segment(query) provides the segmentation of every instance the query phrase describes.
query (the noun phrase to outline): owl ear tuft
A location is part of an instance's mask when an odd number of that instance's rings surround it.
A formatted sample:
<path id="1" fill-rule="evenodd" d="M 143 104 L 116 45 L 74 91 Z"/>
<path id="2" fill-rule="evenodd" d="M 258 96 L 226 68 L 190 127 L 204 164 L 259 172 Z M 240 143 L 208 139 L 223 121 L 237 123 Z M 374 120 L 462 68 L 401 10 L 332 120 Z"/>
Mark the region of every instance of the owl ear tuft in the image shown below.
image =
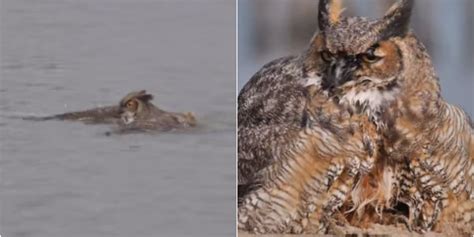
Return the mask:
<path id="1" fill-rule="evenodd" d="M 319 27 L 321 31 L 325 31 L 325 29 L 338 22 L 339 22 L 340 17 L 343 10 L 342 7 L 342 0 L 320 0 L 319 5 L 318 21 Z"/>
<path id="2" fill-rule="evenodd" d="M 146 90 L 141 90 L 137 92 L 136 93 L 137 96 L 145 95 L 146 94 Z"/>
<path id="3" fill-rule="evenodd" d="M 143 90 L 136 92 L 134 96 L 132 96 L 144 102 L 147 102 L 153 99 L 153 95 L 149 94 L 147 94 L 146 90 Z"/>
<path id="4" fill-rule="evenodd" d="M 135 91 L 131 92 L 124 97 L 122 99 L 119 104 L 120 106 L 124 106 L 128 101 L 135 98 L 145 102 L 147 102 L 153 99 L 153 97 L 151 94 L 147 94 L 145 89 L 140 91 Z"/>
<path id="5" fill-rule="evenodd" d="M 145 94 L 146 92 L 143 94 L 141 94 L 137 96 L 137 99 L 142 100 L 140 101 L 148 102 L 152 100 L 153 99 L 153 95 L 149 94 Z"/>
<path id="6" fill-rule="evenodd" d="M 403 36 L 408 32 L 411 15 L 414 3 L 414 0 L 400 0 L 392 6 L 387 12 L 383 18 L 381 22 L 381 30 L 382 38 L 386 38 L 398 36 Z"/>

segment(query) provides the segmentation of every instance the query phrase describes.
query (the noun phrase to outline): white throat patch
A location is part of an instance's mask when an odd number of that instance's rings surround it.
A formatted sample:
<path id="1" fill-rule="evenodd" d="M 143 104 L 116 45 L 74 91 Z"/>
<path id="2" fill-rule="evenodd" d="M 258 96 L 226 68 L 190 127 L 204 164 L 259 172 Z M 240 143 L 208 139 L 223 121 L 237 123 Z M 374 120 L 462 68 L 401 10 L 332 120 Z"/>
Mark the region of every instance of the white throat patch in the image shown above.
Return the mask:
<path id="1" fill-rule="evenodd" d="M 312 73 L 302 80 L 301 85 L 306 88 L 307 87 L 314 86 L 319 89 L 321 89 L 322 85 L 322 77 L 315 74 L 316 73 Z M 326 96 L 328 96 L 328 92 L 326 91 L 322 91 L 322 93 Z"/>
<path id="2" fill-rule="evenodd" d="M 373 112 L 380 111 L 384 105 L 390 102 L 395 100 L 397 95 L 399 92 L 399 88 L 395 88 L 389 91 L 381 91 L 377 89 L 370 89 L 363 91 L 358 91 L 352 90 L 340 98 L 340 104 L 348 105 L 354 107 L 361 106 L 365 106 L 366 111 L 370 116 Z"/>
<path id="3" fill-rule="evenodd" d="M 311 73 L 307 75 L 309 76 L 305 78 L 302 80 L 302 85 L 305 87 L 311 86 L 313 85 L 319 87 L 321 87 L 322 79 L 322 77 L 315 74 L 315 73 Z"/>

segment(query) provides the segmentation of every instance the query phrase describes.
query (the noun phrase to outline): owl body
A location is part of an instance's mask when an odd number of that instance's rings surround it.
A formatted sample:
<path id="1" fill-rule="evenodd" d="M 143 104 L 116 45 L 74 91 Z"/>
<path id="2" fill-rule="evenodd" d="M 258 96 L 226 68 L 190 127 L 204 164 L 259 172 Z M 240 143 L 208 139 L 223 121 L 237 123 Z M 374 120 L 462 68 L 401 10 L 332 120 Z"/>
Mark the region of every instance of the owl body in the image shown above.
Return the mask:
<path id="1" fill-rule="evenodd" d="M 417 205 L 421 206 L 418 214 L 421 220 L 413 219 L 413 223 L 419 222 L 423 231 L 442 225 L 438 220 L 455 222 L 454 218 L 449 218 L 447 213 L 454 211 L 462 203 L 473 201 L 474 174 L 472 170 L 473 164 L 473 155 L 470 150 L 472 135 L 472 129 L 465 113 L 459 108 L 448 104 L 440 98 L 435 102 L 433 113 L 419 117 L 412 117 L 420 111 L 412 110 L 406 111 L 407 107 L 396 108 L 398 116 L 393 123 L 393 127 L 389 129 L 386 139 L 391 144 L 386 146 L 390 151 L 388 157 L 397 160 L 401 158 L 407 162 L 413 178 L 406 187 L 416 188 L 422 198 L 418 200 L 414 199 L 407 201 L 412 194 L 407 190 L 401 189 L 401 197 L 406 196 L 405 201 L 416 210 Z M 412 102 L 418 98 L 406 99 Z M 474 220 L 466 220 L 472 225 Z M 423 210 L 427 207 L 427 213 Z M 474 214 L 471 209 L 471 215 Z"/>
<path id="2" fill-rule="evenodd" d="M 351 116 L 336 104 L 319 93 L 310 92 L 310 101 L 305 104 L 303 127 L 298 130 L 293 130 L 285 135 L 286 142 L 274 155 L 278 157 L 275 161 L 255 174 L 254 179 L 261 181 L 261 186 L 245 195 L 239 209 L 239 228 L 258 233 L 323 233 L 327 227 L 327 220 L 346 199 L 355 182 L 355 176 L 364 172 L 360 170 L 369 170 L 373 164 L 376 156 L 377 132 L 372 123 L 364 116 Z"/>
<path id="3" fill-rule="evenodd" d="M 450 212 L 463 205 L 468 207 L 472 201 L 472 182 L 473 178 L 472 165 L 472 129 L 467 115 L 459 108 L 448 104 L 441 96 L 439 83 L 430 58 L 424 46 L 409 29 L 409 21 L 414 0 L 400 0 L 379 20 L 367 20 L 363 18 L 340 18 L 338 9 L 339 1 L 321 1 L 320 27 L 323 31 L 312 43 L 312 56 L 305 60 L 310 72 L 320 75 L 319 85 L 340 104 L 352 112 L 366 115 L 377 127 L 384 140 L 383 155 L 380 159 L 382 165 L 371 173 L 376 175 L 375 190 L 370 191 L 370 187 L 362 188 L 352 199 L 364 204 L 376 202 L 387 203 L 382 207 L 389 208 L 397 202 L 403 202 L 409 206 L 409 224 L 414 230 L 424 231 L 432 229 Z M 387 176 L 396 177 L 386 180 Z"/>
<path id="4" fill-rule="evenodd" d="M 399 200 L 407 203 L 412 208 L 412 216 L 410 221 L 415 228 L 423 231 L 431 229 L 444 217 L 443 209 L 457 209 L 453 205 L 468 201 L 472 193 L 473 182 L 472 163 L 472 156 L 470 152 L 472 128 L 467 115 L 460 109 L 445 102 L 440 94 L 440 87 L 429 57 L 424 47 L 413 34 L 408 33 L 404 38 L 394 38 L 391 43 L 399 49 L 399 58 L 403 60 L 395 64 L 394 68 L 400 68 L 400 74 L 395 76 L 387 76 L 382 80 L 377 81 L 377 86 L 345 83 L 337 89 L 341 91 L 341 103 L 347 105 L 352 109 L 366 114 L 377 124 L 384 135 L 388 153 L 387 158 L 399 162 L 408 162 L 408 167 L 400 166 L 409 171 L 399 171 L 411 173 L 410 180 L 401 180 L 399 184 L 400 193 L 396 193 Z M 376 95 L 365 96 L 376 91 Z M 458 200 L 451 200 L 454 196 Z"/>
<path id="5" fill-rule="evenodd" d="M 136 131 L 146 131 L 150 130 L 161 131 L 165 131 L 196 126 L 196 119 L 193 113 L 189 112 L 185 113 L 169 112 L 161 109 L 157 107 L 150 102 L 154 96 L 148 94 L 143 90 L 141 91 L 131 92 L 121 99 L 119 105 L 115 105 L 61 114 L 39 118 L 33 118 L 33 120 L 64 120 L 79 121 L 88 124 L 113 124 L 117 126 L 119 132 Z"/>
<path id="6" fill-rule="evenodd" d="M 336 211 L 345 210 L 344 216 L 362 216 L 366 213 L 375 213 L 362 220 L 365 224 L 378 223 L 393 224 L 397 221 L 404 220 L 410 229 L 423 232 L 451 223 L 473 226 L 473 129 L 466 114 L 462 110 L 447 103 L 441 96 L 439 82 L 426 49 L 409 28 L 413 0 L 400 0 L 391 7 L 382 18 L 370 20 L 362 17 L 341 17 L 342 3 L 336 0 L 320 0 L 318 21 L 320 30 L 313 38 L 308 49 L 299 59 L 297 76 L 322 89 L 322 94 L 339 105 L 339 110 L 353 115 L 376 127 L 376 132 L 361 132 L 369 137 L 379 136 L 381 140 L 377 155 L 363 158 L 370 168 L 362 169 L 360 153 L 347 147 L 357 147 L 362 138 L 350 139 L 348 143 L 334 139 L 339 133 L 331 127 L 341 127 L 353 120 L 349 118 L 332 121 L 330 128 L 320 118 L 311 129 L 303 127 L 298 130 L 297 121 L 308 121 L 304 113 L 297 112 L 302 105 L 301 92 L 284 93 L 280 90 L 270 91 L 274 88 L 280 89 L 292 84 L 285 83 L 281 86 L 269 83 L 283 83 L 286 74 L 280 73 L 261 78 L 261 74 L 243 89 L 245 93 L 239 95 L 239 120 L 239 151 L 244 150 L 246 155 L 239 158 L 239 182 L 242 161 L 249 157 L 250 168 L 243 174 L 247 179 L 260 183 L 260 187 L 248 193 L 239 209 L 239 226 L 259 232 L 294 232 L 321 233 L 323 224 Z M 314 117 L 323 118 L 335 113 L 330 109 Z M 334 167 L 325 157 L 326 152 L 333 152 Z M 400 203 L 407 205 L 407 213 L 397 209 Z M 327 182 L 325 186 L 320 184 L 333 177 L 337 177 L 335 182 Z M 281 106 L 265 106 L 270 102 L 278 102 Z M 318 189 L 305 188 L 311 183 Z M 307 200 L 319 200 L 317 205 Z M 258 99 L 244 100 L 253 96 Z M 298 118 L 295 122 L 287 118 Z M 392 218 L 382 219 L 389 214 Z M 355 163 L 353 157 L 359 157 Z M 280 108 L 275 110 L 264 108 Z"/>

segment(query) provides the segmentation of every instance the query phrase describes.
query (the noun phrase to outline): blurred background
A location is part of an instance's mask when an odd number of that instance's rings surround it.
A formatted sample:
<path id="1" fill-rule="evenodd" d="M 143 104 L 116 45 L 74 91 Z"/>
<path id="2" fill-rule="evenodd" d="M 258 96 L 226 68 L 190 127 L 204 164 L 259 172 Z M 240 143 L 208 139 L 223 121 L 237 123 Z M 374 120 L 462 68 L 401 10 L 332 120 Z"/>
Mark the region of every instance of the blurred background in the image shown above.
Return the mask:
<path id="1" fill-rule="evenodd" d="M 235 236 L 235 18 L 235 2 L 217 0 L 0 0 L 0 55 L 0 235 L 16 237 L 135 236 Z M 106 125 L 85 125 L 77 122 L 55 121 L 36 122 L 18 119 L 22 116 L 44 116 L 108 105 L 115 105 L 129 92 L 144 89 L 154 95 L 153 103 L 164 110 L 180 112 L 191 111 L 197 115 L 198 128 L 188 131 L 158 134 L 104 135 L 113 127 Z"/>
<path id="2" fill-rule="evenodd" d="M 470 115 L 474 115 L 474 0 L 416 0 L 411 25 L 419 38 L 426 46 L 433 59 L 437 73 L 440 78 L 443 96 L 451 103 L 462 106 Z M 238 76 L 238 90 L 267 62 L 280 57 L 297 54 L 305 50 L 312 36 L 317 31 L 317 0 L 239 0 L 238 37 L 238 61 L 239 65 Z M 344 15 L 353 16 L 381 17 L 395 1 L 391 0 L 346 0 Z"/>

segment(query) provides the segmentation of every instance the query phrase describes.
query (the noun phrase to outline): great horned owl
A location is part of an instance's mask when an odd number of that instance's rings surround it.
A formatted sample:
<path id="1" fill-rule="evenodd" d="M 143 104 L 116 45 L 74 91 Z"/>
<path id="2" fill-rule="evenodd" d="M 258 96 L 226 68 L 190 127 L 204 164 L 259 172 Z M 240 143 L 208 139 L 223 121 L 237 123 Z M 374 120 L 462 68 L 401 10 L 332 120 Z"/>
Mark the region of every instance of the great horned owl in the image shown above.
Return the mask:
<path id="1" fill-rule="evenodd" d="M 113 124 L 118 126 L 120 132 L 142 130 L 152 130 L 165 131 L 173 129 L 191 127 L 196 125 L 196 118 L 192 112 L 185 113 L 167 112 L 157 107 L 150 102 L 153 98 L 153 95 L 147 94 L 145 90 L 138 91 L 131 92 L 121 99 L 118 105 L 109 106 L 55 115 L 46 117 L 34 118 L 24 118 L 31 120 L 67 120 L 80 121 L 89 124 Z"/>
<path id="2" fill-rule="evenodd" d="M 340 120 L 327 123 L 320 119 L 326 115 L 337 114 L 344 111 L 338 111 L 324 102 L 328 99 L 325 93 L 313 93 L 309 105 L 324 107 L 316 117 L 318 122 L 311 125 L 312 129 L 319 132 L 313 132 L 310 136 L 301 132 L 307 124 L 308 120 L 307 105 L 306 90 L 303 85 L 307 83 L 320 84 L 320 75 L 326 66 L 324 62 L 315 63 L 312 58 L 315 51 L 314 46 L 323 46 L 320 42 L 323 36 L 317 34 L 310 48 L 299 56 L 282 58 L 269 63 L 253 76 L 240 92 L 238 102 L 239 123 L 238 132 L 238 154 L 239 198 L 243 199 L 239 212 L 239 224 L 242 228 L 251 229 L 256 228 L 258 232 L 277 232 L 281 231 L 298 232 L 320 232 L 320 226 L 314 223 L 323 220 L 323 212 L 329 216 L 346 198 L 346 193 L 351 189 L 355 181 L 352 173 L 340 173 L 348 163 L 352 161 L 357 152 L 352 152 L 346 148 L 347 143 L 338 139 L 330 139 L 338 136 L 339 131 L 343 129 L 349 121 Z M 314 159 L 310 165 L 318 170 L 304 174 L 305 170 L 288 172 L 288 176 L 299 177 L 306 177 L 300 180 L 304 185 L 311 182 L 311 178 L 325 180 L 338 179 L 336 183 L 327 182 L 327 195 L 323 195 L 299 190 L 294 194 L 308 196 L 304 199 L 298 198 L 286 202 L 288 210 L 275 211 L 274 207 L 278 205 L 279 194 L 286 194 L 280 189 L 268 191 L 269 187 L 273 187 L 273 181 L 280 178 L 287 179 L 277 174 L 268 176 L 268 170 L 275 170 L 289 162 L 313 155 Z M 306 151 L 291 147 L 295 140 L 314 144 L 314 150 Z M 320 23 L 324 24 L 329 10 L 327 1 L 321 1 L 320 14 Z M 294 214 L 303 210 L 307 212 L 313 224 L 308 228 L 303 217 Z M 331 167 L 331 161 L 327 162 L 324 157 L 335 157 L 333 161 L 340 164 Z M 287 222 L 288 216 L 300 223 L 290 226 Z M 356 146 L 362 142 L 359 135 L 358 139 L 353 138 L 351 145 Z M 370 167 L 373 161 L 364 160 L 362 167 Z M 316 205 L 308 204 L 317 199 L 324 200 Z M 260 201 L 265 207 L 253 206 Z M 292 182 L 287 182 L 288 188 L 294 187 Z M 302 156 L 286 154 L 294 152 Z M 312 182 L 316 187 L 321 182 Z M 273 198 L 268 192 L 275 193 Z M 351 136 L 347 133 L 344 137 Z"/>
<path id="3" fill-rule="evenodd" d="M 383 194 L 387 199 L 395 195 L 398 201 L 406 203 L 410 208 L 410 222 L 413 227 L 422 231 L 431 229 L 440 220 L 451 221 L 447 212 L 455 212 L 457 206 L 470 206 L 473 201 L 473 184 L 474 175 L 472 147 L 473 129 L 466 114 L 460 109 L 447 103 L 441 96 L 440 87 L 429 56 L 424 46 L 409 29 L 409 21 L 414 0 L 400 0 L 381 19 L 371 20 L 360 17 L 345 18 L 341 16 L 341 1 L 320 1 L 320 14 L 319 21 L 321 32 L 314 39 L 310 48 L 310 55 L 305 60 L 303 70 L 308 77 L 313 77 L 316 84 L 320 86 L 339 103 L 355 113 L 367 115 L 377 126 L 379 131 L 384 137 L 386 166 L 382 166 L 382 171 L 378 181 L 382 190 L 398 190 L 399 193 Z M 390 177 L 398 176 L 398 178 L 390 178 L 388 182 L 382 178 L 386 172 L 391 172 Z M 466 218 L 473 225 L 474 218 Z M 390 189 L 393 184 L 396 188 Z M 364 202 L 368 200 L 358 200 Z"/>
<path id="4" fill-rule="evenodd" d="M 287 133 L 300 129 L 304 116 L 303 109 L 305 105 L 305 98 L 303 85 L 308 78 L 315 84 L 321 84 L 321 74 L 326 72 L 330 66 L 321 58 L 320 53 L 325 47 L 326 35 L 323 30 L 333 20 L 339 16 L 341 8 L 336 7 L 341 3 L 321 0 L 320 3 L 319 24 L 322 30 L 313 37 L 309 49 L 297 56 L 287 57 L 275 60 L 266 65 L 252 77 L 239 93 L 238 102 L 238 168 L 239 198 L 255 185 L 252 175 L 276 161 L 274 154 L 286 142 L 284 138 Z M 359 31 L 377 22 L 359 18 L 348 18 L 346 26 L 355 31 Z M 335 35 L 343 32 L 334 32 Z M 325 53 L 324 56 L 332 56 Z"/>
<path id="5" fill-rule="evenodd" d="M 284 135 L 292 134 L 304 120 L 303 103 L 304 93 L 298 82 L 305 78 L 322 88 L 330 97 L 353 113 L 367 116 L 378 128 L 378 134 L 383 135 L 384 145 L 382 151 L 369 175 L 361 176 L 351 194 L 350 206 L 341 208 L 352 211 L 363 207 L 368 203 L 375 202 L 375 208 L 393 208 L 398 201 L 409 205 L 409 226 L 422 231 L 430 229 L 441 221 L 467 220 L 472 229 L 473 197 L 473 131 L 468 119 L 463 111 L 446 103 L 440 96 L 440 88 L 429 57 L 424 47 L 409 29 L 408 25 L 414 0 L 402 0 L 393 5 L 382 18 L 372 20 L 361 17 L 341 17 L 341 1 L 321 0 L 319 7 L 319 25 L 321 31 L 314 36 L 308 50 L 299 56 L 277 60 L 267 65 L 251 79 L 239 95 L 239 185 L 253 183 L 255 173 L 265 172 L 266 168 L 286 161 L 275 155 L 285 143 Z M 278 220 L 278 215 L 286 215 L 278 212 L 270 215 L 270 219 Z M 252 192 L 265 192 L 258 189 Z"/>
<path id="6" fill-rule="evenodd" d="M 186 113 L 167 112 L 157 107 L 150 102 L 153 98 L 152 94 L 147 94 L 145 90 L 140 91 L 131 92 L 122 99 L 119 104 L 119 111 L 121 119 L 120 125 L 122 129 L 158 130 L 163 131 L 179 128 L 191 127 L 196 125 L 196 120 L 194 114 L 190 112 Z"/>

